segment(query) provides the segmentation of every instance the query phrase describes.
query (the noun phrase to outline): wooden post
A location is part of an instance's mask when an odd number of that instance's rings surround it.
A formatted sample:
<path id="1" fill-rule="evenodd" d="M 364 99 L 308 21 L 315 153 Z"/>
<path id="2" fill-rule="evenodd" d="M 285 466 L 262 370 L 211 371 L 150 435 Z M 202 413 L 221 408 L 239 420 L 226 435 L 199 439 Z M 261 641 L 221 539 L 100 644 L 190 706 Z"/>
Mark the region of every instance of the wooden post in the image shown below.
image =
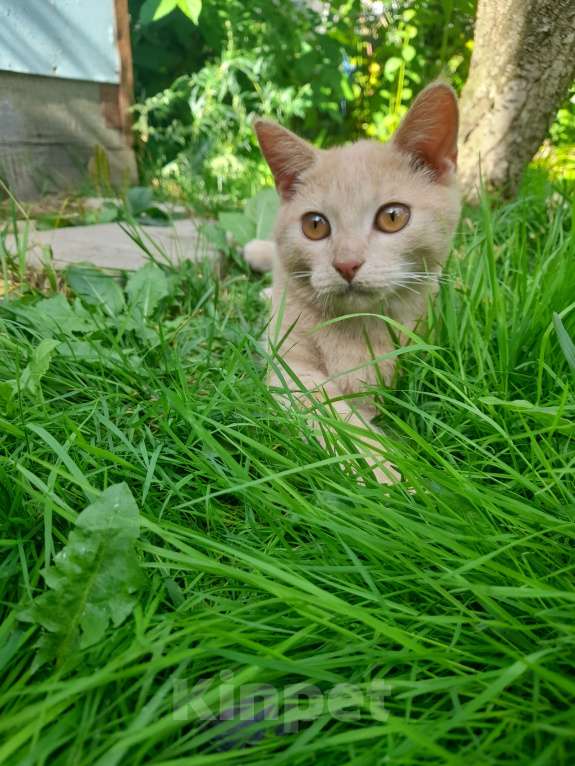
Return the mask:
<path id="1" fill-rule="evenodd" d="M 133 102 L 134 94 L 133 67 L 130 34 L 130 20 L 128 4 L 128 0 L 115 0 L 117 42 L 121 65 L 119 95 L 119 109 L 122 128 L 129 146 L 133 146 L 132 122 L 130 108 Z"/>

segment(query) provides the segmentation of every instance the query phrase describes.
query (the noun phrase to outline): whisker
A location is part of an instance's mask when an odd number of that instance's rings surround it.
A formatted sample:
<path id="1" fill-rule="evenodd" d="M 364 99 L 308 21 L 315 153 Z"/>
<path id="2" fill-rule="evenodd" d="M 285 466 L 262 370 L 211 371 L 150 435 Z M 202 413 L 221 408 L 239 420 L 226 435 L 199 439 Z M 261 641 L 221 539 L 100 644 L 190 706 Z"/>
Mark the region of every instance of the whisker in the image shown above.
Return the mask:
<path id="1" fill-rule="evenodd" d="M 407 281 L 418 283 L 433 282 L 446 284 L 454 281 L 450 276 L 432 273 L 409 273 L 402 275 L 401 279 Z"/>
<path id="2" fill-rule="evenodd" d="M 407 290 L 417 295 L 417 291 L 413 287 L 409 287 L 407 284 L 398 282 L 393 286 L 399 289 Z"/>
<path id="3" fill-rule="evenodd" d="M 446 273 L 436 272 L 423 271 L 421 272 L 408 272 L 408 274 L 417 276 L 433 278 L 441 281 L 446 280 L 448 281 L 453 279 L 452 275 L 444 274 Z"/>

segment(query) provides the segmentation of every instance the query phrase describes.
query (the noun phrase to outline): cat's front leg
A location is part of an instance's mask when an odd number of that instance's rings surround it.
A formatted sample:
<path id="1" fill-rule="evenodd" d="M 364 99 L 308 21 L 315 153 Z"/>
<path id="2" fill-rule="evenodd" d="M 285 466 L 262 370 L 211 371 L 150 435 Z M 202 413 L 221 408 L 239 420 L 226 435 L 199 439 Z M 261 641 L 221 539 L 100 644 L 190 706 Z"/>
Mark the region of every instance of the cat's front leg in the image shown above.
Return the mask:
<path id="1" fill-rule="evenodd" d="M 292 365 L 291 369 L 295 379 L 283 380 L 276 374 L 272 375 L 270 383 L 283 403 L 288 404 L 287 392 L 282 394 L 281 389 L 287 389 L 305 409 L 309 411 L 313 418 L 312 423 L 318 439 L 324 448 L 326 446 L 320 423 L 316 416 L 318 412 L 317 404 L 329 405 L 340 419 L 357 429 L 362 430 L 361 434 L 354 433 L 353 438 L 364 458 L 380 483 L 391 484 L 401 481 L 401 476 L 391 463 L 382 455 L 382 446 L 376 435 L 377 431 L 369 424 L 376 411 L 365 400 L 359 407 L 352 407 L 346 399 L 338 385 L 333 382 L 325 379 L 325 375 L 319 370 L 308 365 Z"/>

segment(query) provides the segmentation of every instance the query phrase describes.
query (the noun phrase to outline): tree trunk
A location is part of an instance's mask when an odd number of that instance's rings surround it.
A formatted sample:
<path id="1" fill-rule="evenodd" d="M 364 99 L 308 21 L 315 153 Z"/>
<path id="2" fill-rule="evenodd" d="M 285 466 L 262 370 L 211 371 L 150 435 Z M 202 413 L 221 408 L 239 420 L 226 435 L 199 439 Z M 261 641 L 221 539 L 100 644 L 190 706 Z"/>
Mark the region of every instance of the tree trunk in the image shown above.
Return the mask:
<path id="1" fill-rule="evenodd" d="M 543 141 L 551 123 L 575 76 L 575 0 L 479 0 L 475 29 L 474 46 L 469 77 L 463 89 L 461 100 L 461 125 L 459 149 L 459 173 L 464 194 L 470 200 L 476 199 L 480 178 L 487 189 L 497 191 L 510 198 L 516 191 L 523 170 Z"/>

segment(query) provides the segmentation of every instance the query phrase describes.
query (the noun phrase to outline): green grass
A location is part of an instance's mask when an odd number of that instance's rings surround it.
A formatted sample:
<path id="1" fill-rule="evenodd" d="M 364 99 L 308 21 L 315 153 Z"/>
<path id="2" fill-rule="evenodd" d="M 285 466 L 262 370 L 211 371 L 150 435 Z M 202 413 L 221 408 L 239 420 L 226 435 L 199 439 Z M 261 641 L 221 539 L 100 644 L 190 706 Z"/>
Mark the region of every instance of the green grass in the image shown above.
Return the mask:
<path id="1" fill-rule="evenodd" d="M 552 197 L 534 182 L 513 205 L 466 214 L 431 323 L 428 351 L 405 353 L 396 390 L 380 391 L 388 448 L 408 482 L 386 490 L 376 483 L 342 427 L 338 456 L 321 451 L 305 418 L 276 405 L 263 383 L 265 356 L 261 343 L 266 311 L 258 296 L 261 285 L 230 260 L 218 278 L 209 266 L 165 270 L 163 285 L 143 309 L 133 282 L 128 297 L 106 287 L 99 298 L 71 279 L 85 299 L 51 322 L 39 291 L 27 287 L 0 302 L 0 612 L 0 764 L 61 766 L 264 764 L 357 766 L 435 764 L 572 764 L 575 757 L 575 482 L 575 216 L 565 193 Z M 140 511 L 140 536 L 135 546 L 145 579 L 125 617 L 91 643 L 89 624 L 82 645 L 75 627 L 53 659 L 41 663 L 36 643 L 47 639 L 38 623 L 21 620 L 34 599 L 50 590 L 42 574 L 68 542 L 78 514 L 105 489 L 126 481 Z M 251 715 L 245 713 L 256 684 L 277 695 L 281 715 Z M 65 580 L 54 608 L 62 624 L 79 607 Z"/>

